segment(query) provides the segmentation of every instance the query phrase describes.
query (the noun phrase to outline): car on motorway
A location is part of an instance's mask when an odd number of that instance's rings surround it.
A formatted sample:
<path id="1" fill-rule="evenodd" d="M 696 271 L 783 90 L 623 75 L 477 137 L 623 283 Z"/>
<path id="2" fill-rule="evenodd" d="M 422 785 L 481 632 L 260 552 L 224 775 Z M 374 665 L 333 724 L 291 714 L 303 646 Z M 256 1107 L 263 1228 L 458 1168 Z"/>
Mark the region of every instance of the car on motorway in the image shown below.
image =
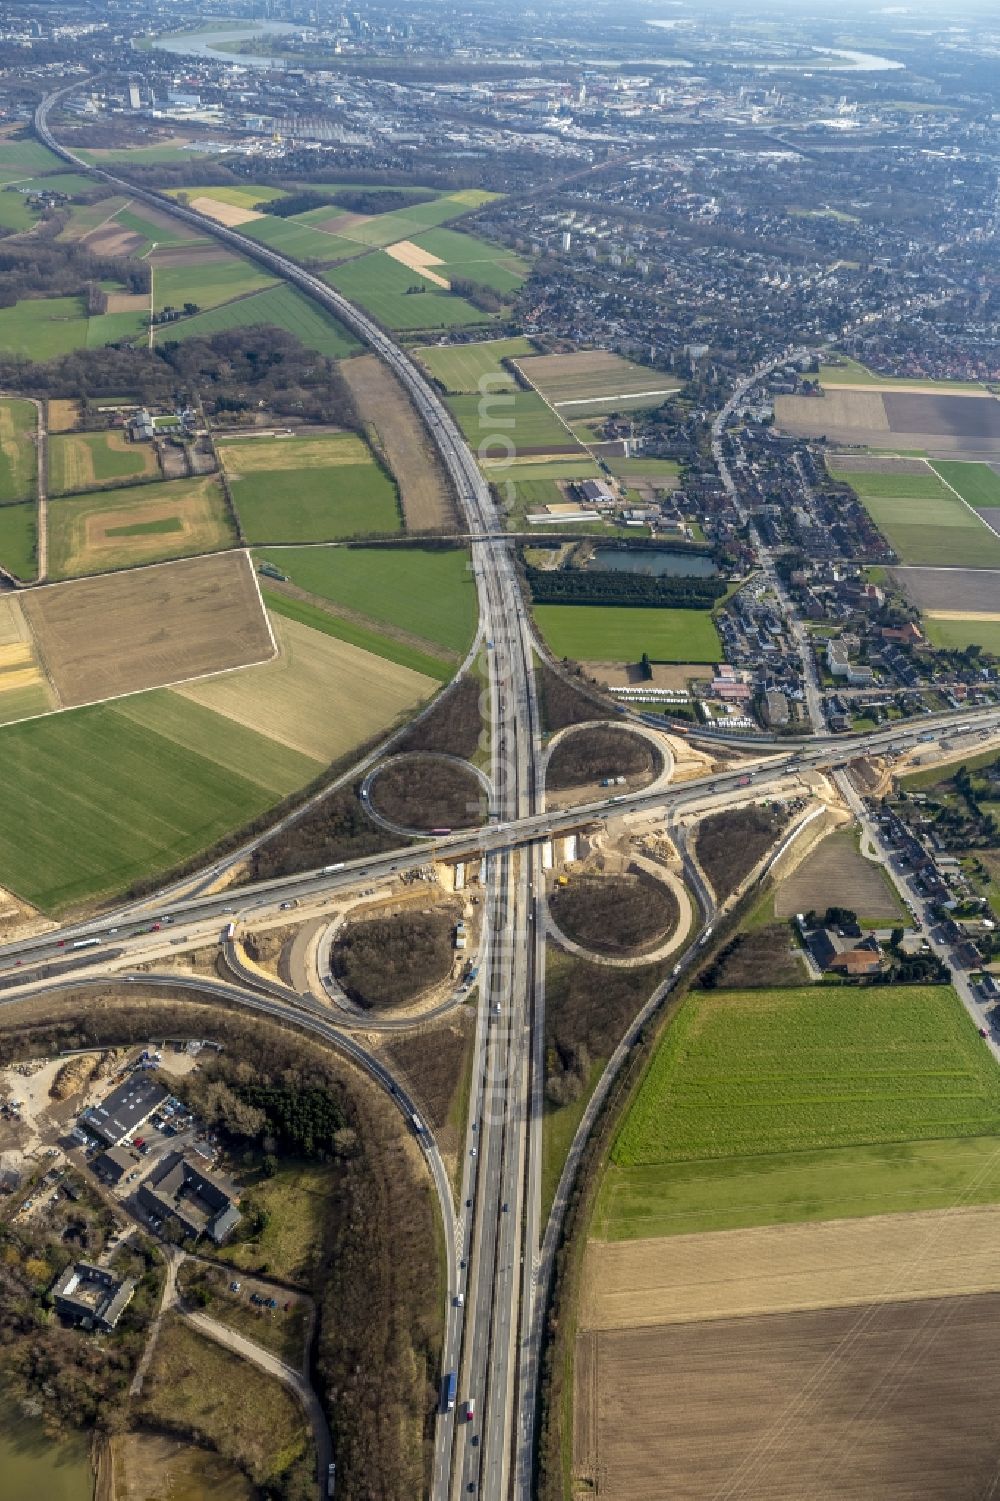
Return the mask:
<path id="1" fill-rule="evenodd" d="M 465 1418 L 467 1422 L 473 1421 L 475 1417 L 475 1399 L 471 1398 L 467 1400 L 465 1407 Z"/>
<path id="2" fill-rule="evenodd" d="M 477 1157 L 477 1149 L 474 1145 L 470 1151 L 470 1156 L 473 1158 Z"/>

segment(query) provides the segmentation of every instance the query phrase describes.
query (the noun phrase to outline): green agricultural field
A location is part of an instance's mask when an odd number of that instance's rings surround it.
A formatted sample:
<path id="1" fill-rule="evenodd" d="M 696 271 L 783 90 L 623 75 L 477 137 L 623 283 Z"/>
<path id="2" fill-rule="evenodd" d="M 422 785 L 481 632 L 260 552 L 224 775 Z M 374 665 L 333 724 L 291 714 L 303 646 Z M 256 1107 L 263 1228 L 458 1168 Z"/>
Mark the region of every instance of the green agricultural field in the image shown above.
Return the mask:
<path id="1" fill-rule="evenodd" d="M 25 299 L 9 307 L 0 308 L 0 351 L 9 355 L 17 355 L 39 361 L 51 359 L 86 345 L 88 321 L 82 297 L 71 296 L 54 298 Z"/>
<path id="2" fill-rule="evenodd" d="M 240 226 L 240 232 L 257 241 L 303 262 L 315 262 L 326 265 L 342 262 L 366 253 L 369 247 L 321 229 L 313 224 L 302 222 L 300 218 L 283 218 L 276 216 L 266 216 L 260 219 L 247 222 Z"/>
<path id="3" fill-rule="evenodd" d="M 220 445 L 219 453 L 227 473 L 243 533 L 251 543 L 321 542 L 368 534 L 380 534 L 401 530 L 402 524 L 396 487 L 376 462 L 365 444 L 352 433 L 267 441 L 258 439 Z"/>
<path id="4" fill-rule="evenodd" d="M 535 619 L 549 648 L 556 657 L 580 661 L 638 662 L 645 651 L 653 661 L 698 663 L 718 661 L 721 656 L 721 644 L 710 613 L 706 611 L 648 607 L 565 605 L 536 605 L 534 611 Z"/>
<path id="5" fill-rule="evenodd" d="M 439 227 L 417 235 L 412 242 L 439 259 L 442 264 L 433 267 L 436 273 L 450 280 L 465 280 L 487 286 L 501 295 L 516 292 L 529 273 L 530 267 L 507 248 L 487 242 L 472 235 Z"/>
<path id="6" fill-rule="evenodd" d="M 519 485 L 538 480 L 572 480 L 601 477 L 601 469 L 581 447 L 578 457 L 567 456 L 545 461 L 524 460 L 519 458 L 508 464 L 501 462 L 485 465 L 490 479 L 498 483 L 505 479 L 510 479 Z"/>
<path id="7" fill-rule="evenodd" d="M 934 646 L 943 649 L 961 651 L 972 645 L 977 645 L 996 656 L 1000 657 L 1000 620 L 978 619 L 974 617 L 955 619 L 939 619 L 926 615 L 923 619 L 924 628 L 929 639 Z"/>
<path id="8" fill-rule="evenodd" d="M 526 357 L 536 353 L 533 344 L 524 336 L 451 346 L 426 346 L 413 351 L 429 372 L 449 393 L 480 393 L 484 384 L 487 390 L 494 389 L 499 382 L 513 384 L 513 376 L 502 367 L 501 361 L 506 358 Z"/>
<path id="9" fill-rule="evenodd" d="M 226 771 L 247 779 L 272 797 L 280 799 L 314 779 L 325 764 L 271 739 L 170 689 L 163 689 L 123 699 L 117 707 L 129 720 L 212 762 Z"/>
<path id="10" fill-rule="evenodd" d="M 9 135 L 2 135 L 0 139 L 0 168 L 14 170 L 26 177 L 51 169 L 55 170 L 64 167 L 62 160 L 38 141 L 30 137 L 16 139 Z"/>
<path id="11" fill-rule="evenodd" d="M 35 502 L 0 505 L 0 563 L 20 580 L 30 583 L 37 575 L 37 511 Z"/>
<path id="12" fill-rule="evenodd" d="M 1000 1132 L 1000 1074 L 950 986 L 919 987 L 808 987 L 770 991 L 692 993 L 669 1025 L 613 1146 L 613 1160 L 624 1167 L 887 1142 L 983 1135 Z"/>
<path id="13" fill-rule="evenodd" d="M 977 382 L 970 382 L 917 378 L 911 379 L 882 376 L 869 370 L 857 361 L 846 359 L 842 365 L 820 365 L 819 380 L 821 385 L 843 385 L 884 387 L 888 389 L 904 389 L 917 386 L 939 388 L 944 393 L 958 394 L 965 392 L 982 390 L 982 386 Z"/>
<path id="14" fill-rule="evenodd" d="M 274 798 L 263 786 L 134 721 L 122 708 L 105 705 L 71 711 L 0 729 L 6 796 L 0 804 L 0 882 L 46 912 L 57 912 L 76 903 L 123 890 L 137 880 L 167 870 L 264 811 Z"/>
<path id="15" fill-rule="evenodd" d="M 676 479 L 679 474 L 679 464 L 674 460 L 655 458 L 613 458 L 606 461 L 612 474 L 619 477 L 633 477 L 645 479 L 655 484 L 656 481 Z"/>
<path id="16" fill-rule="evenodd" d="M 284 189 L 268 186 L 243 185 L 235 186 L 196 186 L 181 188 L 170 188 L 165 190 L 167 195 L 175 199 L 183 198 L 189 201 L 202 196 L 243 209 L 253 210 L 258 203 L 274 201 L 288 196 Z"/>
<path id="17" fill-rule="evenodd" d="M 574 437 L 538 394 L 532 391 L 517 390 L 512 392 L 498 391 L 486 399 L 477 395 L 459 395 L 448 398 L 448 404 L 467 439 L 480 457 L 501 457 L 513 450 L 519 454 L 554 453 L 565 450 L 582 458 L 587 457 Z"/>
<path id="18" fill-rule="evenodd" d="M 970 505 L 977 508 L 1000 508 L 1000 475 L 987 463 L 952 461 L 935 461 L 932 468 Z"/>
<path id="19" fill-rule="evenodd" d="M 884 534 L 903 564 L 993 568 L 1000 567 L 1000 540 L 971 509 L 950 492 L 944 500 L 915 500 L 904 498 L 866 498 L 862 501 L 873 520 Z"/>
<path id="20" fill-rule="evenodd" d="M 262 587 L 263 598 L 269 610 L 365 650 L 442 682 L 448 682 L 454 674 L 454 664 L 395 638 L 389 637 L 344 616 L 334 614 L 318 605 L 286 594 L 279 594 L 274 588 Z"/>
<path id="21" fill-rule="evenodd" d="M 13 398 L 0 401 L 0 504 L 27 499 L 36 493 L 37 458 L 34 439 L 37 427 L 36 407 L 30 401 Z"/>
<path id="22" fill-rule="evenodd" d="M 209 336 L 220 331 L 262 325 L 280 328 L 300 339 L 304 346 L 331 358 L 343 358 L 359 348 L 357 340 L 328 312 L 308 299 L 294 287 L 283 283 L 266 290 L 225 304 L 158 329 L 154 337 L 159 344 L 194 337 Z"/>
<path id="23" fill-rule="evenodd" d="M 771 1224 L 838 1219 L 1000 1202 L 1000 1156 L 995 1135 L 847 1147 L 636 1166 L 608 1165 L 601 1186 L 591 1233 L 601 1239 L 618 1240 L 732 1229 Z"/>
<path id="24" fill-rule="evenodd" d="M 456 654 L 465 653 L 475 634 L 478 610 L 475 582 L 467 552 L 462 549 L 426 549 L 417 547 L 375 546 L 344 548 L 281 548 L 262 551 L 254 555 L 277 566 L 296 586 L 310 594 L 365 617 L 367 621 L 395 626 Z"/>
<path id="25" fill-rule="evenodd" d="M 81 173 L 66 171 L 39 176 L 21 184 L 21 186 L 39 192 L 57 192 L 69 195 L 93 192 L 100 184 Z"/>
<path id="26" fill-rule="evenodd" d="M 16 187 L 0 190 L 0 228 L 13 232 L 25 230 L 35 224 L 40 216 L 39 212 L 29 206 L 26 196 Z"/>
<path id="27" fill-rule="evenodd" d="M 125 445 L 120 434 L 101 433 L 76 433 L 50 436 L 48 440 L 48 490 L 51 495 L 57 495 L 99 484 L 142 475 L 150 471 L 152 456 L 148 445 Z"/>
<path id="28" fill-rule="evenodd" d="M 234 256 L 225 261 L 153 269 L 154 308 L 161 310 L 168 305 L 179 308 L 187 302 L 195 303 L 202 309 L 213 307 L 275 283 L 276 279 L 246 260 Z"/>
<path id="29" fill-rule="evenodd" d="M 463 299 L 432 283 L 382 252 L 377 251 L 342 265 L 325 274 L 325 279 L 345 296 L 362 307 L 387 329 L 402 331 L 468 326 L 492 322 L 492 315 L 485 314 Z"/>
<path id="30" fill-rule="evenodd" d="M 467 190 L 430 198 L 405 209 L 363 218 L 347 225 L 342 232 L 351 241 L 373 248 L 378 248 L 414 237 L 464 214 L 496 195 Z M 318 207 L 296 217 L 294 222 L 322 225 L 344 213 L 337 205 L 331 203 L 330 207 Z"/>
<path id="31" fill-rule="evenodd" d="M 192 478 L 130 485 L 52 500 L 48 507 L 49 574 L 54 580 L 210 552 L 233 546 L 237 539 L 217 475 Z"/>
<path id="32" fill-rule="evenodd" d="M 831 478 L 848 484 L 863 501 L 871 499 L 904 499 L 916 501 L 943 501 L 950 504 L 955 498 L 929 466 L 925 474 L 844 472 L 830 467 Z"/>
<path id="33" fill-rule="evenodd" d="M 199 232 L 179 220 L 169 217 L 164 209 L 163 219 L 155 223 L 144 217 L 138 208 L 128 205 L 115 213 L 114 222 L 122 228 L 143 237 L 146 243 L 141 250 L 142 255 L 154 244 L 160 247 L 189 243 L 205 239 Z"/>

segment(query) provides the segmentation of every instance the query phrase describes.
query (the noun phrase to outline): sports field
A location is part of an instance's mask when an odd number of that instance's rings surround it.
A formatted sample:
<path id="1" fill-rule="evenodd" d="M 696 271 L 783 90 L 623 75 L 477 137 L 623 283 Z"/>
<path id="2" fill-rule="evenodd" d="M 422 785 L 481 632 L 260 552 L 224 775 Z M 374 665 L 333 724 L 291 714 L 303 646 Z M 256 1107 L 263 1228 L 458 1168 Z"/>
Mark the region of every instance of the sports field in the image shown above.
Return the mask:
<path id="1" fill-rule="evenodd" d="M 280 614 L 272 620 L 281 651 L 278 658 L 264 665 L 186 685 L 177 690 L 181 695 L 285 746 L 323 763 L 331 762 L 411 712 L 439 688 L 438 681 L 368 653 L 351 644 Z M 317 705 L 325 705 L 327 713 L 317 713 Z"/>
<path id="2" fill-rule="evenodd" d="M 0 506 L 0 563 L 20 580 L 28 583 L 35 578 L 37 571 L 37 508 L 34 501 Z"/>
<path id="3" fill-rule="evenodd" d="M 148 443 L 130 443 L 121 430 L 93 433 L 76 433 L 60 436 L 50 436 L 48 444 L 48 472 L 49 494 L 56 495 L 89 489 L 106 482 L 133 477 L 159 474 L 159 468 L 152 445 Z"/>
<path id="4" fill-rule="evenodd" d="M 315 437 L 291 437 L 279 440 L 247 439 L 219 446 L 245 538 L 252 543 L 285 543 L 329 541 L 351 536 L 397 531 L 402 526 L 395 486 L 376 462 L 363 440 L 350 433 Z"/>
<path id="5" fill-rule="evenodd" d="M 496 390 L 484 396 L 466 394 L 449 397 L 448 404 L 460 427 L 479 457 L 497 459 L 512 454 L 565 454 L 583 458 L 584 453 L 574 436 L 535 391 L 513 390 Z"/>
<path id="6" fill-rule="evenodd" d="M 313 548 L 261 550 L 254 557 L 272 562 L 301 590 L 362 616 L 366 621 L 391 625 L 456 653 L 464 653 L 474 637 L 478 612 L 475 582 L 467 552 L 462 549 L 437 550 L 414 547 L 375 546 L 368 548 Z"/>
<path id="7" fill-rule="evenodd" d="M 503 368 L 501 361 L 506 358 L 515 358 L 534 354 L 534 345 L 525 337 L 508 338 L 453 346 L 427 346 L 414 350 L 415 354 L 430 373 L 450 394 L 479 393 L 482 389 L 491 390 L 501 384 L 513 384 L 513 376 Z"/>
<path id="8" fill-rule="evenodd" d="M 464 299 L 444 290 L 379 250 L 339 266 L 325 274 L 325 279 L 348 298 L 362 307 L 387 329 L 402 331 L 470 326 L 492 321 L 492 315 L 485 314 Z"/>
<path id="9" fill-rule="evenodd" d="M 0 503 L 30 499 L 36 492 L 36 459 L 35 438 L 37 423 L 35 405 L 27 400 L 8 398 L 0 401 Z"/>
<path id="10" fill-rule="evenodd" d="M 0 882 L 43 910 L 54 912 L 87 899 L 122 890 L 134 881 L 174 865 L 265 810 L 274 796 L 249 775 L 240 775 L 176 741 L 143 726 L 115 706 L 97 706 L 0 729 L 0 754 L 3 758 L 6 795 L 0 802 Z"/>
<path id="11" fill-rule="evenodd" d="M 208 336 L 218 332 L 261 325 L 278 327 L 298 338 L 305 347 L 332 358 L 342 358 L 358 348 L 357 342 L 330 313 L 307 299 L 294 287 L 284 283 L 269 289 L 225 303 L 201 313 L 157 329 L 155 338 L 161 342 Z"/>
<path id="12" fill-rule="evenodd" d="M 579 661 L 638 662 L 645 651 L 653 661 L 678 662 L 711 662 L 721 658 L 721 645 L 710 613 L 706 611 L 649 607 L 562 605 L 539 605 L 534 607 L 535 619 L 549 648 L 556 657 Z"/>
<path id="13" fill-rule="evenodd" d="M 613 1147 L 613 1162 L 625 1167 L 896 1141 L 985 1135 L 1000 1130 L 1000 1075 L 950 986 L 920 987 L 806 988 L 771 991 L 692 993 L 667 1029 Z"/>
<path id="14" fill-rule="evenodd" d="M 21 605 L 62 706 L 74 706 L 268 660 L 275 650 L 246 553 L 230 552 L 43 587 L 24 593 Z"/>
<path id="15" fill-rule="evenodd" d="M 226 254 L 223 258 L 195 257 L 193 250 L 191 264 L 179 264 L 180 254 L 174 251 L 171 264 L 164 264 L 164 257 L 158 252 L 149 258 L 153 269 L 153 301 L 157 311 L 169 305 L 178 308 L 191 301 L 201 309 L 207 309 L 274 284 L 275 279 L 246 259 Z"/>
<path id="16" fill-rule="evenodd" d="M 235 533 L 217 476 L 204 477 L 124 487 L 54 501 L 48 506 L 49 568 L 51 578 L 64 578 L 222 549 L 235 543 Z"/>

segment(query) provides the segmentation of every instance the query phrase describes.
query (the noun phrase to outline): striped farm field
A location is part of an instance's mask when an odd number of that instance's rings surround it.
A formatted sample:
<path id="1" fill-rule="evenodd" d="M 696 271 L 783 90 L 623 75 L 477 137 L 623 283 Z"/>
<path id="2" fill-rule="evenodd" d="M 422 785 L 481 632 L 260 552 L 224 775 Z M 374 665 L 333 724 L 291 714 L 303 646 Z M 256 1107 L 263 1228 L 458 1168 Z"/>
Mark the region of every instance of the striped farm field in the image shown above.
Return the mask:
<path id="1" fill-rule="evenodd" d="M 0 729 L 6 796 L 0 803 L 0 883 L 43 910 L 54 912 L 95 897 L 123 890 L 131 883 L 177 864 L 265 810 L 274 797 L 263 786 L 134 721 L 114 705 L 86 708 Z"/>
<path id="2" fill-rule="evenodd" d="M 0 503 L 27 500 L 35 494 L 37 467 L 35 440 L 37 422 L 35 405 L 30 401 L 14 398 L 0 400 Z"/>
<path id="3" fill-rule="evenodd" d="M 219 447 L 245 538 L 252 543 L 324 542 L 359 535 L 399 531 L 402 525 L 396 488 L 359 437 L 347 433 L 275 440 L 247 439 Z"/>
<path id="4" fill-rule="evenodd" d="M 649 397 L 649 404 L 657 404 L 682 383 L 675 377 L 634 363 L 605 349 L 564 354 L 538 356 L 518 362 L 523 374 L 554 406 L 567 408 L 563 415 L 582 415 L 589 410 L 611 412 L 619 399 Z"/>
<path id="5" fill-rule="evenodd" d="M 50 437 L 48 445 L 49 478 L 49 494 L 56 495 L 90 489 L 109 481 L 160 474 L 154 448 L 148 443 L 130 443 L 121 430 L 95 433 L 74 433 Z"/>
<path id="6" fill-rule="evenodd" d="M 272 622 L 280 648 L 279 657 L 270 663 L 187 685 L 177 691 L 188 699 L 321 763 L 329 763 L 415 710 L 438 689 L 438 682 L 287 617 L 276 616 Z M 327 713 L 317 713 L 317 704 L 326 705 Z"/>

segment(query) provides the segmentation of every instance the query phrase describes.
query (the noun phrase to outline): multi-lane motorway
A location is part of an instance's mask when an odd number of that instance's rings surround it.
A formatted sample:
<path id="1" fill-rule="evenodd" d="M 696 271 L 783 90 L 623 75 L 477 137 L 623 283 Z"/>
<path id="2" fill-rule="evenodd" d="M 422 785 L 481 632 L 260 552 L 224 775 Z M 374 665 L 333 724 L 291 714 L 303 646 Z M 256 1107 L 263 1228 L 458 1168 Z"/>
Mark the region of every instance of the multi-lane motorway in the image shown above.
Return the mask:
<path id="1" fill-rule="evenodd" d="M 758 794 L 801 772 L 840 766 L 867 749 L 911 746 L 928 724 L 833 741 L 827 738 L 770 750 L 749 779 L 746 769 L 556 812 L 544 812 L 540 774 L 540 735 L 534 690 L 532 625 L 518 584 L 511 547 L 477 464 L 450 413 L 412 361 L 376 324 L 317 277 L 266 247 L 169 200 L 100 171 L 97 175 L 262 263 L 334 313 L 389 365 L 409 394 L 438 447 L 470 534 L 487 662 L 494 819 L 485 829 L 356 862 L 207 895 L 169 891 L 93 921 L 0 948 L 0 1002 L 66 987 L 79 974 L 125 973 L 217 938 L 229 922 L 275 918 L 293 901 L 305 907 L 357 885 L 400 874 L 433 858 L 483 858 L 486 869 L 486 917 L 471 1101 L 457 1217 L 434 1141 L 425 1128 L 419 1134 L 438 1189 L 448 1246 L 449 1302 L 441 1373 L 457 1372 L 457 1406 L 439 1414 L 432 1489 L 434 1501 L 471 1493 L 498 1501 L 529 1496 L 537 1337 L 531 1322 L 544 1290 L 539 1280 L 541 1111 L 544 953 L 539 917 L 542 841 L 562 831 L 628 811 L 678 813 Z M 304 997 L 259 996 L 233 985 L 225 991 L 270 1014 L 295 1016 L 366 1066 L 409 1114 L 412 1104 L 348 1031 Z M 939 716 L 934 734 L 996 730 L 1000 713 Z M 78 169 L 93 174 L 95 169 L 58 143 L 47 125 L 49 110 L 64 90 L 43 100 L 34 121 L 41 140 Z M 211 993 L 212 982 L 174 977 L 166 982 Z"/>

